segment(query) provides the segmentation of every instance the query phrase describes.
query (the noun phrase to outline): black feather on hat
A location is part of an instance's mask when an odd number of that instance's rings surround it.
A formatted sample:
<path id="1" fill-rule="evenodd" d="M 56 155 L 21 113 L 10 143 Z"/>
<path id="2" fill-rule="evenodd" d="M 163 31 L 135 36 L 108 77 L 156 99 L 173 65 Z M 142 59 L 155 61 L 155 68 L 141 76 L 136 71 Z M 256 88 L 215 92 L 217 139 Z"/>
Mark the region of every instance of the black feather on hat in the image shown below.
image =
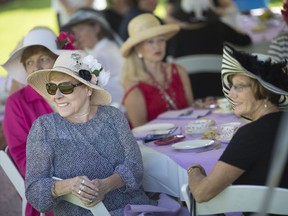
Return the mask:
<path id="1" fill-rule="evenodd" d="M 225 96 L 229 99 L 228 95 L 230 90 L 229 81 L 229 76 L 237 74 L 240 74 L 248 76 L 259 81 L 262 86 L 273 93 L 281 95 L 279 102 L 279 108 L 284 109 L 288 109 L 288 76 L 287 61 L 275 62 L 272 57 L 267 55 L 261 54 L 250 54 L 242 52 L 236 50 L 228 44 L 224 44 L 222 66 L 222 72 L 221 70 L 222 78 L 223 92 Z"/>

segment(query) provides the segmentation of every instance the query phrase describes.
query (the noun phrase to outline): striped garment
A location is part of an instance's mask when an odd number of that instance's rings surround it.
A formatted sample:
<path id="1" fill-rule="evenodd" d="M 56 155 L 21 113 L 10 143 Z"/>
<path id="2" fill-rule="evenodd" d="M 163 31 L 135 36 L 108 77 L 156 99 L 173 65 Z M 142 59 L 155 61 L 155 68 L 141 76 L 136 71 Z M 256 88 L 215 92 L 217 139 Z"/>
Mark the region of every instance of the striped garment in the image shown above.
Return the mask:
<path id="1" fill-rule="evenodd" d="M 285 31 L 281 32 L 274 38 L 272 40 L 268 50 L 268 54 L 272 56 L 276 61 L 280 61 L 286 59 L 288 60 L 288 31 Z"/>

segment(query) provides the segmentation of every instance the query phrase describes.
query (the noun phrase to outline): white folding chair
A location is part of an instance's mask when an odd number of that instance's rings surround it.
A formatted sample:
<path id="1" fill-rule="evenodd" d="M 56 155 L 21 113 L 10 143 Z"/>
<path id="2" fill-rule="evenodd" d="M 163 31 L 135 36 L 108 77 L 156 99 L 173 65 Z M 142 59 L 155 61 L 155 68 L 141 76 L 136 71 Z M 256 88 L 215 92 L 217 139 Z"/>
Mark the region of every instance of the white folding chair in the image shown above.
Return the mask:
<path id="1" fill-rule="evenodd" d="M 190 55 L 179 57 L 172 59 L 172 62 L 183 66 L 186 70 L 189 76 L 192 87 L 193 93 L 195 98 L 203 98 L 209 96 L 223 96 L 222 90 L 221 77 L 222 55 L 218 54 L 201 54 L 197 55 Z"/>
<path id="2" fill-rule="evenodd" d="M 24 180 L 17 169 L 9 155 L 7 153 L 7 149 L 9 148 L 6 148 L 6 151 L 0 151 L 0 165 L 4 171 L 15 188 L 21 197 L 22 199 L 22 215 L 25 216 L 25 213 L 27 202 L 25 195 L 25 185 Z M 44 212 L 39 215 L 44 216 L 45 216 Z"/>
<path id="3" fill-rule="evenodd" d="M 189 210 L 194 216 L 201 215 L 214 214 L 232 212 L 261 212 L 262 205 L 268 190 L 269 190 L 269 186 L 243 185 L 233 185 L 229 186 L 224 190 L 208 202 L 198 203 L 194 201 L 187 184 L 184 184 L 181 189 L 183 196 Z M 272 193 L 267 195 L 272 196 L 270 200 L 269 206 L 266 206 L 266 213 L 284 215 L 288 215 L 288 207 L 287 203 L 288 197 L 288 189 L 280 188 L 277 187 L 273 189 Z"/>
<path id="4" fill-rule="evenodd" d="M 220 73 L 222 64 L 222 55 L 218 54 L 200 54 L 198 55 L 190 55 L 174 58 L 173 61 L 174 63 L 182 65 L 186 70 L 189 74 L 195 73 L 212 72 L 216 73 Z"/>

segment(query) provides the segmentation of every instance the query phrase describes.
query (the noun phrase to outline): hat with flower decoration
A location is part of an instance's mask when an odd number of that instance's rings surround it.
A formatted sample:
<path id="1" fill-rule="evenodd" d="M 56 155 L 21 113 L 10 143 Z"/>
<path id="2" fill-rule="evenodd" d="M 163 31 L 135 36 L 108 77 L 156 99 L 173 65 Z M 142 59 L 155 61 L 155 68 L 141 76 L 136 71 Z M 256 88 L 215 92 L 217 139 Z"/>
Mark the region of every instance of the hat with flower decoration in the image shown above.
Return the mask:
<path id="1" fill-rule="evenodd" d="M 238 51 L 233 48 L 227 44 L 224 44 L 222 66 L 222 72 L 221 70 L 223 92 L 226 98 L 232 101 L 228 95 L 231 87 L 229 81 L 229 76 L 234 75 L 245 75 L 257 80 L 264 88 L 276 94 L 281 95 L 279 101 L 278 105 L 281 110 L 288 110 L 288 78 L 287 61 L 275 62 L 272 57 L 267 55 L 254 53 L 250 54 L 243 52 Z"/>
<path id="2" fill-rule="evenodd" d="M 104 70 L 102 66 L 93 56 L 89 55 L 82 51 L 67 51 L 60 55 L 57 59 L 52 69 L 47 69 L 36 71 L 28 76 L 27 80 L 28 84 L 32 86 L 38 93 L 47 99 L 51 101 L 51 96 L 47 93 L 46 88 L 46 83 L 50 83 L 50 73 L 53 72 L 63 73 L 68 75 L 74 78 L 80 82 L 92 88 L 93 90 L 91 97 L 91 105 L 106 105 L 111 103 L 111 94 L 102 88 L 108 83 L 110 77 L 110 73 Z"/>

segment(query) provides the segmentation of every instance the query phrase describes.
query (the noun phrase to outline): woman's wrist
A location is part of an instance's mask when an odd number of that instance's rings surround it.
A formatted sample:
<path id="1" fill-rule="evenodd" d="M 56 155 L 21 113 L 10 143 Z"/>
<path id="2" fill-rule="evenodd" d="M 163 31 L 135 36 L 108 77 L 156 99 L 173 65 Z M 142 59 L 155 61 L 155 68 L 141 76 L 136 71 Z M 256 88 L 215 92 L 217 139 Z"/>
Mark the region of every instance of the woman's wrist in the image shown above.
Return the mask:
<path id="1" fill-rule="evenodd" d="M 56 191 L 56 181 L 53 181 L 51 189 L 52 195 L 52 196 L 56 198 L 59 197 L 59 196 Z"/>
<path id="2" fill-rule="evenodd" d="M 204 176 L 206 174 L 204 169 L 201 165 L 197 164 L 190 166 L 187 170 L 187 174 L 189 175 L 195 171 L 195 170 L 199 169 L 199 170 Z"/>

